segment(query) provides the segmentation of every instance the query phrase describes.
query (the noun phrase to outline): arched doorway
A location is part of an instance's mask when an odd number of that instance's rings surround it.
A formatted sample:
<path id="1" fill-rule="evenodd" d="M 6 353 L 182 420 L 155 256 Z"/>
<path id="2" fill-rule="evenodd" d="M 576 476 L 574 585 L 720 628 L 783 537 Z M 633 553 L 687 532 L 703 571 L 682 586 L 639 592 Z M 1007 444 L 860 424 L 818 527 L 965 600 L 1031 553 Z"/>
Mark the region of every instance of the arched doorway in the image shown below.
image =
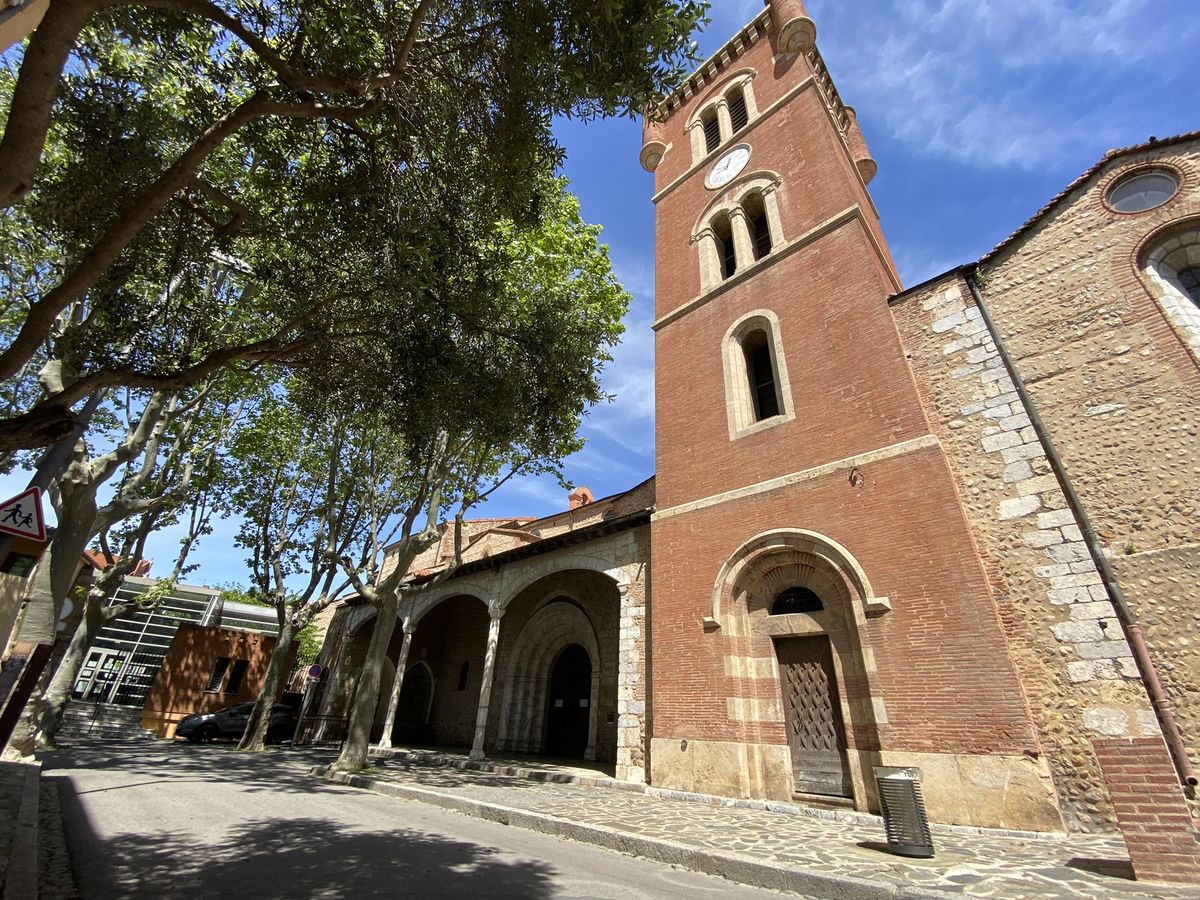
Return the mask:
<path id="1" fill-rule="evenodd" d="M 431 723 L 434 695 L 434 679 L 430 668 L 423 660 L 406 671 L 399 698 L 393 730 L 393 742 L 431 743 L 433 739 Z"/>
<path id="2" fill-rule="evenodd" d="M 580 644 L 571 644 L 560 653 L 551 671 L 549 682 L 549 706 L 547 710 L 545 744 L 547 755 L 577 760 L 584 757 L 589 744 L 590 712 L 592 688 L 592 662 L 587 652 Z"/>
<path id="3" fill-rule="evenodd" d="M 722 629 L 743 637 L 729 647 L 728 669 L 742 676 L 734 689 L 748 699 L 763 697 L 763 678 L 777 677 L 778 698 L 765 715 L 746 725 L 776 733 L 756 749 L 761 761 L 749 767 L 745 789 L 752 794 L 838 797 L 852 799 L 860 810 L 868 808 L 865 772 L 880 744 L 874 716 L 878 694 L 873 653 L 864 652 L 867 608 L 880 609 L 864 573 L 845 549 L 821 535 L 799 530 L 782 530 L 761 535 L 743 545 L 723 569 L 714 590 L 714 617 Z M 785 782 L 779 775 L 788 770 L 791 777 Z"/>

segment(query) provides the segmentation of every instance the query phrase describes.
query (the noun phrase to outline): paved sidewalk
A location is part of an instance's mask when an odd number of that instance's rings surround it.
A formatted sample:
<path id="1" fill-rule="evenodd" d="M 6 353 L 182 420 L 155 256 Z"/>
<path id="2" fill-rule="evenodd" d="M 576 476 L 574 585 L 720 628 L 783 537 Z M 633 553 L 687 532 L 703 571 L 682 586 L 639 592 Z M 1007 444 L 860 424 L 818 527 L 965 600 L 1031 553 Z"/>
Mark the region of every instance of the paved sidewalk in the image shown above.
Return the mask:
<path id="1" fill-rule="evenodd" d="M 974 829 L 937 830 L 935 860 L 917 861 L 882 852 L 883 831 L 875 817 L 752 804 L 727 805 L 711 798 L 676 799 L 667 792 L 630 790 L 596 772 L 550 765 L 531 770 L 528 763 L 499 761 L 478 772 L 462 756 L 402 751 L 389 756 L 374 756 L 374 767 L 357 776 L 343 776 L 316 767 L 313 772 L 331 780 L 398 797 L 419 800 L 473 815 L 684 866 L 744 883 L 817 897 L 944 897 L 948 893 L 997 898 L 1062 897 L 1109 898 L 1200 898 L 1200 889 L 1158 886 L 1133 881 L 1125 847 L 1120 838 L 1040 835 L 1013 836 Z"/>
<path id="2" fill-rule="evenodd" d="M 19 900 L 37 896 L 39 807 L 40 793 L 40 763 L 0 762 L 0 892 L 5 900 Z"/>

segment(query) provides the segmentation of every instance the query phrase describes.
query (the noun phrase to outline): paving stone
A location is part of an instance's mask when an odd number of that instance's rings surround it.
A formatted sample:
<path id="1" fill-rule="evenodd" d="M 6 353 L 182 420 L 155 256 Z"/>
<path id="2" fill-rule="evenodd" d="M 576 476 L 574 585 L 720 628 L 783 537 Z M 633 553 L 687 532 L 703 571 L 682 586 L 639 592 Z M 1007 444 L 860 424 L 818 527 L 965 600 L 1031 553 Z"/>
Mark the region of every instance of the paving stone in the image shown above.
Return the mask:
<path id="1" fill-rule="evenodd" d="M 529 780 L 435 764 L 437 759 L 454 760 L 453 754 L 423 755 L 415 752 L 376 761 L 376 767 L 363 774 L 379 782 L 561 819 L 566 824 L 601 826 L 631 835 L 815 873 L 869 880 L 898 889 L 917 888 L 1004 900 L 1033 897 L 1096 898 L 1200 898 L 1200 889 L 1164 888 L 1099 873 L 1099 866 L 1076 867 L 1072 860 L 1104 861 L 1110 870 L 1123 871 L 1129 858 L 1120 837 L 1016 834 L 935 826 L 935 860 L 912 860 L 878 851 L 884 836 L 881 819 L 859 813 L 811 809 L 780 803 L 765 804 L 639 787 L 637 791 L 605 789 L 618 783 L 599 778 L 594 770 L 541 764 L 546 770 L 567 778 L 587 778 L 599 786 Z M 538 765 L 527 760 L 505 762 L 517 769 Z M 825 815 L 832 812 L 842 818 L 832 821 Z"/>

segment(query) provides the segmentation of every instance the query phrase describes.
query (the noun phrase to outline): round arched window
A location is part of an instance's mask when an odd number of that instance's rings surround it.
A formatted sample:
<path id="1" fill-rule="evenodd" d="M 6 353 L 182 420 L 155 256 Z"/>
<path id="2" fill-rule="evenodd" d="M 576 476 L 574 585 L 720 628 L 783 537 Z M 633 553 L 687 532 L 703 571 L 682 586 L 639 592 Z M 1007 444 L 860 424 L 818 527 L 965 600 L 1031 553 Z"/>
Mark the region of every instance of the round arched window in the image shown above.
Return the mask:
<path id="1" fill-rule="evenodd" d="M 1178 179 L 1171 173 L 1161 170 L 1155 170 L 1135 174 L 1121 180 L 1108 192 L 1108 203 L 1113 209 L 1125 213 L 1136 213 L 1150 210 L 1162 205 L 1171 199 L 1177 191 L 1179 186 Z"/>
<path id="2" fill-rule="evenodd" d="M 820 597 L 810 589 L 802 587 L 793 587 L 785 590 L 777 596 L 771 608 L 771 615 L 783 615 L 797 613 L 811 613 L 824 611 L 824 607 Z"/>

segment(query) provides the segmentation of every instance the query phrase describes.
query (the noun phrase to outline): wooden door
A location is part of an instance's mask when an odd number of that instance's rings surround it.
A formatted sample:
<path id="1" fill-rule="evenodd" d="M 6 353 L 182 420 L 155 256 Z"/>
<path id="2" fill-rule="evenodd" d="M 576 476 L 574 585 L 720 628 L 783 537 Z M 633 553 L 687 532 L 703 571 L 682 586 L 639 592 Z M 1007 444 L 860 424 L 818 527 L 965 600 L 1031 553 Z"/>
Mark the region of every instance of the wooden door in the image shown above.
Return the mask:
<path id="1" fill-rule="evenodd" d="M 794 774 L 794 791 L 801 793 L 848 797 L 852 795 L 846 752 L 845 733 L 830 642 L 827 636 L 781 639 L 776 644 L 787 732 Z"/>

